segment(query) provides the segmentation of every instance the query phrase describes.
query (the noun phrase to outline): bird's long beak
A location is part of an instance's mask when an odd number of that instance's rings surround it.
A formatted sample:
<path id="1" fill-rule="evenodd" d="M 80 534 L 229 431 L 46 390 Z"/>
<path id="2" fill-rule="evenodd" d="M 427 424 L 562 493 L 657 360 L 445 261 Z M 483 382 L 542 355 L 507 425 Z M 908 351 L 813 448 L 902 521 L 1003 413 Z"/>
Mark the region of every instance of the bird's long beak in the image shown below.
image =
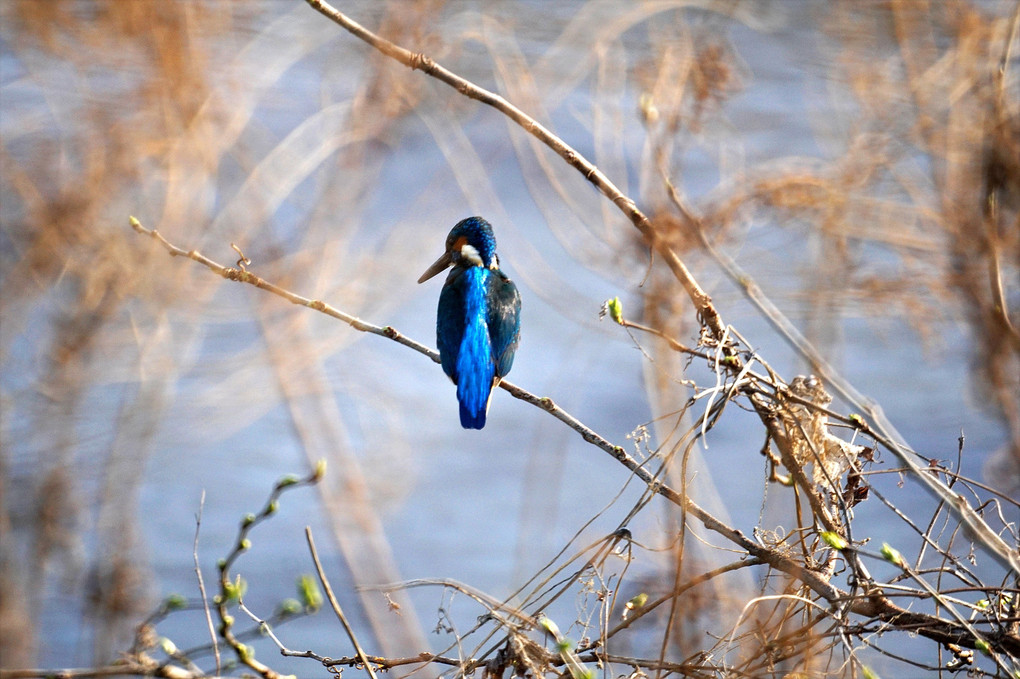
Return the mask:
<path id="1" fill-rule="evenodd" d="M 418 284 L 422 283 L 438 274 L 452 265 L 452 255 L 448 250 L 434 262 L 421 276 L 418 280 Z"/>

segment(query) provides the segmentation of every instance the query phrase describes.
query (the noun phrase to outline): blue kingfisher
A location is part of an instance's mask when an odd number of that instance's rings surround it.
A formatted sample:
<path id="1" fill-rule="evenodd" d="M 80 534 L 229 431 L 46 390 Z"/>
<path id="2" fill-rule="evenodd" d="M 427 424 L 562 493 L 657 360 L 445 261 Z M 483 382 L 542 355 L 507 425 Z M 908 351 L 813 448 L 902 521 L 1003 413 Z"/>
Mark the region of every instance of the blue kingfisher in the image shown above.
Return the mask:
<path id="1" fill-rule="evenodd" d="M 443 286 L 439 299 L 437 317 L 437 341 L 442 368 L 457 386 L 461 425 L 468 429 L 480 429 L 484 427 L 492 390 L 511 369 L 519 342 L 521 297 L 516 286 L 499 267 L 492 227 L 485 219 L 475 216 L 459 221 L 447 236 L 444 254 L 422 274 L 417 283 L 428 280 L 447 268 L 452 267 Z"/>

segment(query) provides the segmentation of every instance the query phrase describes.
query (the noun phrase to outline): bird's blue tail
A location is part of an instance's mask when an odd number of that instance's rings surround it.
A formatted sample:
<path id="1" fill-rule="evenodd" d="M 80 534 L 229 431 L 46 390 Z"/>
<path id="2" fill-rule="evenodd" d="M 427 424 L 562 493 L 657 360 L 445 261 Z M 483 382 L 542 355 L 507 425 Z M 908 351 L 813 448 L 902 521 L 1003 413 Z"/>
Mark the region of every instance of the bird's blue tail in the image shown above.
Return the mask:
<path id="1" fill-rule="evenodd" d="M 460 403 L 460 421 L 463 428 L 468 429 L 483 429 L 486 421 L 487 409 L 483 407 L 479 412 L 475 413 L 470 412 L 462 400 Z"/>
<path id="2" fill-rule="evenodd" d="M 472 429 L 484 428 L 490 394 L 495 374 L 495 370 L 488 328 L 486 324 L 487 310 L 485 291 L 489 271 L 481 267 L 471 267 L 464 274 L 466 281 L 464 299 L 466 323 L 457 361 L 458 388 L 457 394 L 460 405 L 460 418 L 462 427 Z"/>

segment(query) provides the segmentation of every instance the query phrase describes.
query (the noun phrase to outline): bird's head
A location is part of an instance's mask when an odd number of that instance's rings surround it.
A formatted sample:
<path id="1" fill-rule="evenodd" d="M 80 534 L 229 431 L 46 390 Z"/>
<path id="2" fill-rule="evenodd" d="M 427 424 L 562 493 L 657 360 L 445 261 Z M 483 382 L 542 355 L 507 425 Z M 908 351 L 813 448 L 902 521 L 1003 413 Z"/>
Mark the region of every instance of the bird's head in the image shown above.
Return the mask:
<path id="1" fill-rule="evenodd" d="M 496 244 L 491 225 L 482 217 L 474 216 L 462 220 L 455 225 L 447 237 L 445 252 L 419 277 L 418 284 L 433 277 L 450 266 L 470 267 L 475 266 L 498 269 L 498 259 L 495 252 Z"/>

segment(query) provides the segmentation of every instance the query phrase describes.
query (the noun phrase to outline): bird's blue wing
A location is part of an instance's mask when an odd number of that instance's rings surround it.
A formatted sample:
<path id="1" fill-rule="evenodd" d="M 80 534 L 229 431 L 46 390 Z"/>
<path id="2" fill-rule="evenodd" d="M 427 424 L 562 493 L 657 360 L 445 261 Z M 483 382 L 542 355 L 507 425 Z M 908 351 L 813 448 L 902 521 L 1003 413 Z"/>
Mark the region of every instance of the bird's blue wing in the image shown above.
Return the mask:
<path id="1" fill-rule="evenodd" d="M 437 320 L 437 346 L 440 353 L 441 365 L 445 373 L 456 383 L 458 378 L 456 366 L 465 326 L 462 269 L 455 268 L 449 274 L 441 292 L 438 305 Z"/>
<path id="2" fill-rule="evenodd" d="M 520 332 L 520 318 L 521 298 L 516 285 L 500 270 L 491 271 L 487 284 L 487 306 L 488 324 L 496 377 L 503 377 L 510 371 L 519 342 Z"/>

